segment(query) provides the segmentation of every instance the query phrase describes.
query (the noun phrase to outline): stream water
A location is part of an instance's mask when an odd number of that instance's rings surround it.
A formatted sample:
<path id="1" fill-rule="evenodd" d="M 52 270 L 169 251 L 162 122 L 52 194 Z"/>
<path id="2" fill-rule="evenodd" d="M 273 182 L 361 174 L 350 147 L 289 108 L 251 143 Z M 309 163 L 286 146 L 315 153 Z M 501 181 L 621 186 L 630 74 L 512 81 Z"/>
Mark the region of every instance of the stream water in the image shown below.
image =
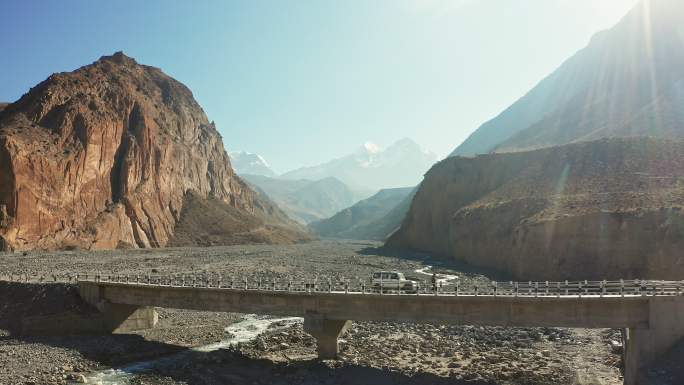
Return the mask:
<path id="1" fill-rule="evenodd" d="M 443 285 L 447 284 L 451 281 L 458 279 L 460 279 L 458 275 L 443 274 L 439 273 L 437 275 L 436 273 L 437 282 L 442 284 Z M 418 269 L 413 272 L 420 274 L 430 276 L 432 276 L 433 272 L 431 272 L 432 266 L 426 266 L 426 267 L 419 269 Z"/>
<path id="2" fill-rule="evenodd" d="M 229 347 L 236 344 L 250 341 L 269 329 L 275 323 L 279 323 L 284 324 L 278 328 L 283 328 L 297 322 L 302 322 L 301 318 L 292 317 L 280 318 L 271 318 L 254 315 L 246 315 L 244 320 L 231 325 L 225 329 L 227 333 L 230 337 L 220 342 L 191 349 L 190 351 L 210 352 L 220 349 Z M 163 367 L 178 362 L 188 355 L 189 351 L 184 351 L 179 353 L 151 360 L 134 363 L 116 368 L 96 372 L 86 377 L 88 384 L 105 385 L 127 385 L 138 374 L 142 374 L 148 372 L 157 367 Z"/>

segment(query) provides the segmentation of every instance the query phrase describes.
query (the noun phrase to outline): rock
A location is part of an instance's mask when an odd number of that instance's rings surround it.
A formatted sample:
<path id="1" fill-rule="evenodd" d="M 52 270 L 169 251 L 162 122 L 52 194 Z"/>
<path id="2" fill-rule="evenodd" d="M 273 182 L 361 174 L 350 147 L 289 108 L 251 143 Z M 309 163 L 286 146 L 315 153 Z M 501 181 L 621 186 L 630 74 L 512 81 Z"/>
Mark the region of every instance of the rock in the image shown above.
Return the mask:
<path id="1" fill-rule="evenodd" d="M 610 343 L 611 347 L 611 351 L 616 354 L 621 354 L 623 351 L 623 344 L 620 342 L 613 340 L 612 339 Z"/>
<path id="2" fill-rule="evenodd" d="M 69 376 L 68 375 L 68 380 L 78 383 L 88 383 L 88 381 L 86 377 L 82 374 L 73 374 Z"/>
<path id="3" fill-rule="evenodd" d="M 287 230 L 275 225 L 294 226 L 279 209 L 247 186 L 232 170 L 222 139 L 213 122 L 209 121 L 189 89 L 157 68 L 141 65 L 121 52 L 69 73 L 54 74 L 5 109 L 0 116 L 0 248 L 17 250 L 38 249 L 105 249 L 200 244 L 204 245 L 254 242 L 285 243 L 307 238 L 297 227 Z M 233 222 L 224 222 L 226 237 L 212 237 L 202 228 L 201 215 L 187 209 L 208 207 L 220 209 L 222 217 L 231 217 Z M 190 234 L 175 242 L 180 228 L 189 221 L 196 217 L 197 226 L 186 226 Z"/>

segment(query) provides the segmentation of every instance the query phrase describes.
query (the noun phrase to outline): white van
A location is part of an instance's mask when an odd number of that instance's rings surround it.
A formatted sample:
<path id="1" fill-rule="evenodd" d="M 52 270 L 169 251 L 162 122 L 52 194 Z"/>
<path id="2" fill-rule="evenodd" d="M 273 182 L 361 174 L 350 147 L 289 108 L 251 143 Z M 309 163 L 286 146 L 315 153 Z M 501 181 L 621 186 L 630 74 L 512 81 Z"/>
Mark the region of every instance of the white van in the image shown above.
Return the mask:
<path id="1" fill-rule="evenodd" d="M 382 271 L 373 273 L 371 281 L 373 289 L 376 291 L 384 290 L 391 291 L 400 291 L 410 293 L 416 293 L 419 289 L 419 284 L 412 280 L 406 279 L 403 273 L 392 271 Z"/>

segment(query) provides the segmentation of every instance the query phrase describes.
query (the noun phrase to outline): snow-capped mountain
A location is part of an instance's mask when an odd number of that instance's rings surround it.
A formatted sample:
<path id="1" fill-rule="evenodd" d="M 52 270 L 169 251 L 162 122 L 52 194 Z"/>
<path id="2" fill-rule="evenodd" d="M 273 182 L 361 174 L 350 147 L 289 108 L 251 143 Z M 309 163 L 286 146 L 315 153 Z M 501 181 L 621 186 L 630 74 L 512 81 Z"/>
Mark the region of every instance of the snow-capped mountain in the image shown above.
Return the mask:
<path id="1" fill-rule="evenodd" d="M 238 175 L 246 174 L 267 176 L 271 177 L 276 175 L 267 162 L 260 155 L 243 151 L 237 152 L 230 152 L 229 155 L 231 162 L 233 168 Z"/>
<path id="2" fill-rule="evenodd" d="M 292 179 L 303 179 L 316 180 L 328 177 L 335 177 L 354 188 L 377 189 L 416 186 L 422 179 L 423 175 L 437 160 L 436 155 L 423 149 L 416 143 L 410 139 L 404 138 L 384 149 L 372 143 L 368 142 L 349 155 L 333 160 L 317 166 L 301 168 L 281 175 L 281 178 Z"/>

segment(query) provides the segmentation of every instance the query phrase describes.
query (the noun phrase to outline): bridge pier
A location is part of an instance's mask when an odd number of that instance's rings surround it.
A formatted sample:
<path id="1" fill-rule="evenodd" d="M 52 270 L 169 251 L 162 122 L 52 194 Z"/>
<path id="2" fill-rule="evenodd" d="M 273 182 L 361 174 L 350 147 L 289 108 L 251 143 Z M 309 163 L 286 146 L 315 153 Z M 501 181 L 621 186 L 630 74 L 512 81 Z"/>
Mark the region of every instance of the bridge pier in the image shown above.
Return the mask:
<path id="1" fill-rule="evenodd" d="M 318 355 L 320 359 L 336 359 L 339 352 L 339 347 L 338 338 L 351 326 L 351 321 L 345 320 L 328 319 L 323 315 L 316 313 L 307 313 L 304 318 L 304 331 L 310 334 L 316 339 Z"/>
<path id="2" fill-rule="evenodd" d="M 134 305 L 118 304 L 112 303 L 103 298 L 103 288 L 94 285 L 80 284 L 79 291 L 83 300 L 98 309 L 100 313 L 97 317 L 93 317 L 92 322 L 97 324 L 92 329 L 105 333 L 125 333 L 152 328 L 158 323 L 158 315 L 156 311 L 153 307 L 143 307 Z"/>
<path id="3" fill-rule="evenodd" d="M 649 329 L 631 328 L 626 329 L 625 336 L 623 357 L 624 365 L 624 385 L 641 385 L 646 384 L 645 373 L 649 365 L 666 353 L 684 338 L 684 297 L 652 297 L 649 302 Z"/>

